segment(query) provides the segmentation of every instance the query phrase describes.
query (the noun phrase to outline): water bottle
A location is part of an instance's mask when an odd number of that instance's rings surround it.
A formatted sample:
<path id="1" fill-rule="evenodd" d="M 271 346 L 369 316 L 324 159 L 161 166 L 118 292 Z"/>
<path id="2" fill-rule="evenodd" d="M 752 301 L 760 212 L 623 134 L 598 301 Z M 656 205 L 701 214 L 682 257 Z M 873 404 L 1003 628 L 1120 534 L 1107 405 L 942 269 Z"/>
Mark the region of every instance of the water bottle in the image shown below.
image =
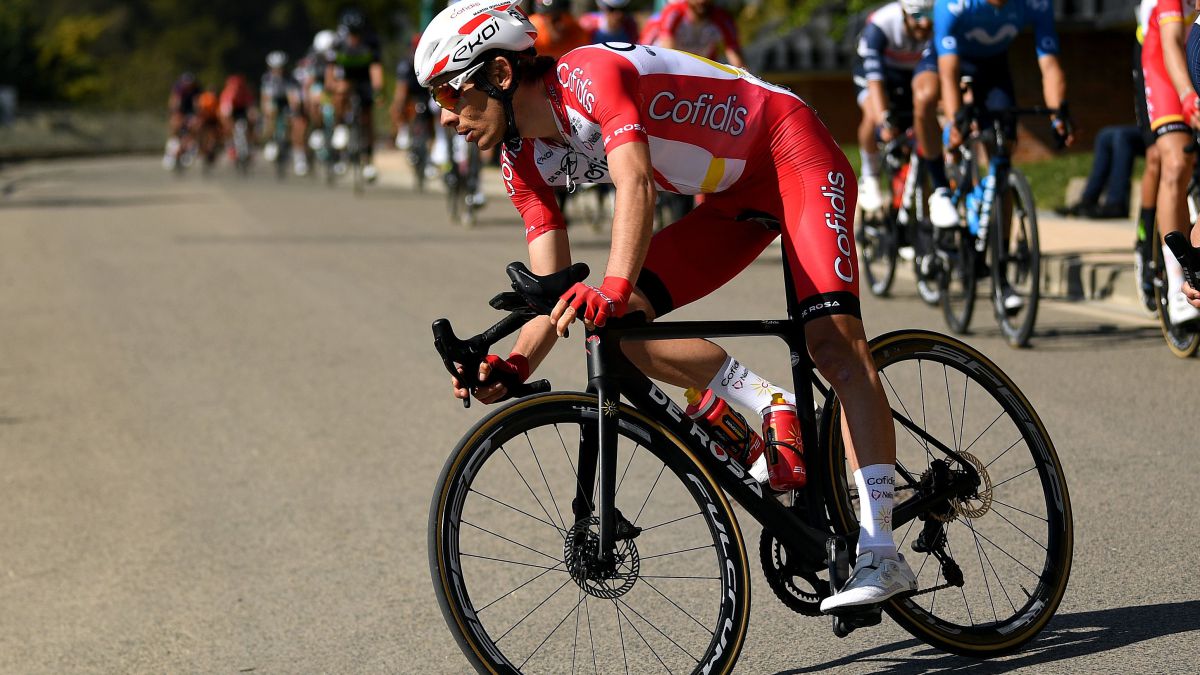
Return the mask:
<path id="1" fill-rule="evenodd" d="M 978 235 L 980 224 L 980 218 L 983 201 L 984 191 L 984 184 L 981 182 L 975 186 L 971 192 L 966 195 L 966 212 L 969 230 L 972 235 Z"/>
<path id="2" fill-rule="evenodd" d="M 719 445 L 732 457 L 744 466 L 750 466 L 763 453 L 764 445 L 762 437 L 749 427 L 745 419 L 730 407 L 727 402 L 707 388 L 702 392 L 690 387 L 684 392 L 688 403 L 685 413 L 693 420 L 704 420 L 707 424 L 708 430 Z"/>
<path id="3" fill-rule="evenodd" d="M 763 411 L 763 425 L 770 487 L 777 491 L 786 491 L 805 487 L 807 479 L 799 421 L 796 406 L 787 402 L 782 394 L 773 394 L 771 405 Z"/>

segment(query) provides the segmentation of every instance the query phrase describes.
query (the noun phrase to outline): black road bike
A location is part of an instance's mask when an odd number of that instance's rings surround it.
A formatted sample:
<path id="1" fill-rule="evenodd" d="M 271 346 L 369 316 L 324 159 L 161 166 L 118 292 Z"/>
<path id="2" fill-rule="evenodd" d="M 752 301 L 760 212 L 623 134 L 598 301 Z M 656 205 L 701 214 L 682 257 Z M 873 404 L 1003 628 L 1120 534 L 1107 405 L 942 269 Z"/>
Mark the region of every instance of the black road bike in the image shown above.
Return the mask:
<path id="1" fill-rule="evenodd" d="M 551 391 L 545 379 L 521 387 L 513 401 L 479 421 L 453 449 L 437 482 L 430 513 L 428 550 L 433 581 L 445 620 L 467 658 L 479 672 L 654 672 L 729 673 L 746 638 L 751 598 L 749 553 L 729 497 L 763 526 L 758 552 L 765 579 L 782 603 L 804 616 L 820 616 L 819 602 L 844 583 L 857 537 L 858 496 L 841 439 L 841 404 L 811 366 L 789 279 L 787 320 L 645 323 L 636 313 L 584 334 L 589 378 L 586 392 Z M 1008 377 L 978 351 L 946 335 L 909 329 L 874 338 L 870 347 L 890 399 L 898 443 L 894 532 L 918 578 L 918 591 L 886 602 L 882 609 L 916 638 L 956 654 L 987 658 L 1017 650 L 1047 625 L 1065 593 L 1072 559 L 1072 517 L 1066 482 L 1051 440 L 1032 406 Z M 620 347 L 623 341 L 732 336 L 776 336 L 790 349 L 809 478 L 807 488 L 778 497 L 759 484 L 665 393 L 627 360 Z M 588 274 L 584 264 L 541 278 L 516 262 L 507 269 L 515 291 L 497 295 L 491 306 L 510 313 L 482 334 L 461 341 L 445 318 L 434 323 L 435 345 L 449 373 L 474 372 L 491 345 L 550 308 L 561 292 Z M 832 618 L 837 636 L 881 621 L 878 608 Z M 818 418 L 813 399 L 824 401 Z"/>
<path id="2" fill-rule="evenodd" d="M 967 333 L 972 319 L 979 281 L 986 278 L 991 280 L 990 292 L 995 317 L 1008 344 L 1016 348 L 1027 347 L 1035 326 L 1040 296 L 1040 242 L 1033 193 L 1024 174 L 1011 165 L 1012 141 L 1004 129 L 1016 127 L 1012 121 L 1016 116 L 1057 114 L 1057 110 L 1044 107 L 1016 108 L 987 112 L 980 105 L 967 103 L 966 126 L 974 125 L 976 129 L 964 142 L 953 175 L 952 198 L 959 211 L 961 225 L 939 232 L 941 289 L 943 314 L 948 326 L 957 333 Z M 1006 288 L 1020 300 L 1020 307 L 1006 307 L 1003 292 Z M 981 163 L 986 154 L 989 159 L 986 165 Z"/>
<path id="3" fill-rule="evenodd" d="M 937 306 L 941 300 L 938 277 L 932 273 L 936 269 L 932 227 L 928 218 L 927 200 L 929 183 L 916 154 L 912 128 L 912 116 L 894 113 L 891 118 L 897 121 L 897 127 L 908 131 L 886 143 L 881 150 L 881 167 L 880 184 L 887 188 L 882 208 L 876 211 L 862 211 L 856 239 L 866 286 L 875 296 L 886 297 L 890 293 L 902 248 L 912 251 L 913 272 L 919 296 L 926 304 Z"/>

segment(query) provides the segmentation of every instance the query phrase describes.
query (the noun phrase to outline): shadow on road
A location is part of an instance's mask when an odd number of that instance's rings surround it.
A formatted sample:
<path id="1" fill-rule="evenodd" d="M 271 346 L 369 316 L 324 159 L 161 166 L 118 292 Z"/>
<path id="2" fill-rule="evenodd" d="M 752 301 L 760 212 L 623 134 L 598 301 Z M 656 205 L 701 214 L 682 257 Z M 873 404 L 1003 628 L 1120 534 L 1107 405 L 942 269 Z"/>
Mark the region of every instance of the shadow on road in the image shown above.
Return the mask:
<path id="1" fill-rule="evenodd" d="M 1047 629 L 1014 656 L 1000 662 L 983 661 L 949 654 L 927 647 L 914 638 L 870 649 L 839 659 L 803 668 L 782 671 L 777 675 L 792 675 L 825 671 L 852 664 L 869 663 L 873 672 L 906 674 L 911 673 L 969 671 L 981 673 L 1002 673 L 1030 666 L 1049 663 L 1121 648 L 1160 637 L 1200 630 L 1196 617 L 1200 615 L 1200 600 L 1165 604 L 1129 607 L 1059 615 L 1054 618 Z M 916 648 L 921 651 L 904 654 Z"/>
<path id="2" fill-rule="evenodd" d="M 1088 324 L 1038 325 L 1031 339 L 1031 346 L 1036 351 L 1074 351 L 1084 347 L 1098 350 L 1111 349 L 1140 348 L 1163 342 L 1161 330 L 1156 326 L 1131 326 L 1106 323 Z M 988 327 L 971 331 L 973 336 L 1004 339 L 998 327 Z"/>

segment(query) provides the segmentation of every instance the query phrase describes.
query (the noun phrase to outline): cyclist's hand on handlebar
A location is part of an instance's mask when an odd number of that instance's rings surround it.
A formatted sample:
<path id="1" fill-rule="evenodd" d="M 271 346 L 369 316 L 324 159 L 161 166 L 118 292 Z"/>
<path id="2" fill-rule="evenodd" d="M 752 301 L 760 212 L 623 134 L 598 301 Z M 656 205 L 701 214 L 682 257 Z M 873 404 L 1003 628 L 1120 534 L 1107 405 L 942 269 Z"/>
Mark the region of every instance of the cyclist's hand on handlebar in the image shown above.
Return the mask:
<path id="1" fill-rule="evenodd" d="M 1189 92 L 1181 98 L 1182 112 L 1185 122 L 1193 128 L 1200 128 L 1200 100 L 1194 92 Z"/>
<path id="2" fill-rule="evenodd" d="M 589 329 L 604 325 L 609 317 L 621 317 L 625 313 L 633 288 L 629 281 L 619 277 L 610 276 L 605 278 L 600 287 L 592 286 L 579 281 L 562 295 L 549 316 L 556 327 L 557 334 L 561 337 L 565 335 L 568 327 L 578 316 L 582 308 L 585 326 Z"/>
<path id="3" fill-rule="evenodd" d="M 473 393 L 476 399 L 485 404 L 490 404 L 506 400 L 510 395 L 509 391 L 515 385 L 525 382 L 530 374 L 528 360 L 521 354 L 514 353 L 506 360 L 496 355 L 489 355 L 480 364 L 477 375 L 479 384 Z M 465 399 L 470 395 L 468 389 L 464 387 L 460 378 L 451 377 L 454 398 Z M 465 376 L 460 367 L 460 374 Z"/>
<path id="4" fill-rule="evenodd" d="M 948 124 L 943 130 L 943 144 L 945 152 L 952 152 L 962 145 L 963 139 L 963 135 L 957 124 Z"/>
<path id="5" fill-rule="evenodd" d="M 1194 289 L 1185 281 L 1182 287 L 1183 292 L 1191 305 L 1197 308 L 1200 308 L 1200 290 Z"/>

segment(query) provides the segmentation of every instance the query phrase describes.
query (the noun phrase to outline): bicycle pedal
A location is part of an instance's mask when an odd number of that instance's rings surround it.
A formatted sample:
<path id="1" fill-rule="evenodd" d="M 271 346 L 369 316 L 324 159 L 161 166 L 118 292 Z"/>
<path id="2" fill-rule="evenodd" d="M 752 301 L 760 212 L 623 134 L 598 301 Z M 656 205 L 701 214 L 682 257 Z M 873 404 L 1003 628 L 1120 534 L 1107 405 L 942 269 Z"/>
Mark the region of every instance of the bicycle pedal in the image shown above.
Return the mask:
<path id="1" fill-rule="evenodd" d="M 846 637 L 857 629 L 879 625 L 882 621 L 882 615 L 881 606 L 875 605 L 855 612 L 832 615 L 832 625 L 834 634 L 840 638 Z"/>

